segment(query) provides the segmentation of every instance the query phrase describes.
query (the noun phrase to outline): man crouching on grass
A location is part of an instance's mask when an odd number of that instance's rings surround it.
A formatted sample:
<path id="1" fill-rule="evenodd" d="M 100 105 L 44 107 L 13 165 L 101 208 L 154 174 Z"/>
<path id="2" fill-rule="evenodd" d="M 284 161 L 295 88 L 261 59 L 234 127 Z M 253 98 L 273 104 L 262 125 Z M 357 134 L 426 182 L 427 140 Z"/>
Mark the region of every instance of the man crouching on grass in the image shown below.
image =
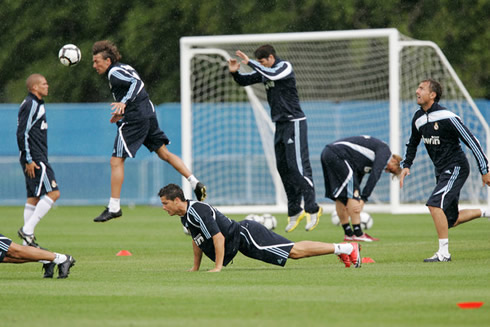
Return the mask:
<path id="1" fill-rule="evenodd" d="M 171 216 L 177 215 L 181 217 L 181 221 L 184 227 L 187 228 L 193 239 L 194 264 L 190 271 L 199 271 L 203 253 L 215 262 L 215 267 L 209 272 L 218 272 L 231 261 L 239 251 L 246 256 L 272 264 L 284 266 L 288 258 L 299 259 L 314 256 L 333 254 L 338 255 L 347 268 L 352 264 L 357 268 L 361 266 L 360 246 L 356 243 L 347 243 L 337 244 L 309 241 L 293 242 L 269 230 L 262 225 L 254 221 L 245 220 L 237 222 L 230 219 L 208 204 L 202 202 L 185 199 L 182 189 L 177 184 L 169 184 L 160 190 L 159 194 L 163 208 Z"/>

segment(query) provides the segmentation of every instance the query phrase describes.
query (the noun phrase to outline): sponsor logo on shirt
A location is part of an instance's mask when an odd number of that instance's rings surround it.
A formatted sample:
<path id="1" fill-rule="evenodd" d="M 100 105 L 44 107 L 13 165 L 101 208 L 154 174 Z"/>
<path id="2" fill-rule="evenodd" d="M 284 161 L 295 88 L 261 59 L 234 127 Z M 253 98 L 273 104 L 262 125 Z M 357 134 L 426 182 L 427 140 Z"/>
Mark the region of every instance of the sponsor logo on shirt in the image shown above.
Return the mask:
<path id="1" fill-rule="evenodd" d="M 440 145 L 441 143 L 439 137 L 440 136 L 432 136 L 429 138 L 423 137 L 424 144 L 433 145 Z"/>

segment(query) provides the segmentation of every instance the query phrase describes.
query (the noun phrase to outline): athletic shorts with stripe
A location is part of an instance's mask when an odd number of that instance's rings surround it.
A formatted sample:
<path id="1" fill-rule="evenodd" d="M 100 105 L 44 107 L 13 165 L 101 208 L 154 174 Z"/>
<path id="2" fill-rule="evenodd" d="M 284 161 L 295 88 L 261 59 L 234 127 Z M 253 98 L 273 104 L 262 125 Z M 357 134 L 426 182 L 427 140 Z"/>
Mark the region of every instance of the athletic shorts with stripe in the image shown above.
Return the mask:
<path id="1" fill-rule="evenodd" d="M 284 266 L 295 243 L 287 239 L 282 236 L 270 231 L 262 225 L 254 221 L 246 220 L 238 222 L 240 225 L 240 244 L 239 251 L 243 254 L 248 257 L 266 262 L 275 265 Z"/>
<path id="2" fill-rule="evenodd" d="M 322 152 L 321 156 L 321 160 L 324 178 L 325 192 L 325 196 L 333 200 L 339 200 L 345 205 L 350 198 L 354 199 L 361 200 L 360 193 L 359 177 L 356 174 L 349 163 L 344 159 L 339 157 L 336 152 L 332 150 L 328 145 Z"/>
<path id="3" fill-rule="evenodd" d="M 0 235 L 0 262 L 2 262 L 7 253 L 10 246 L 12 242 L 11 239 L 8 238 L 1 234 Z"/>
<path id="4" fill-rule="evenodd" d="M 22 168 L 24 172 L 26 187 L 27 197 L 39 197 L 49 192 L 58 190 L 58 186 L 53 169 L 48 162 L 42 162 L 34 160 L 41 169 L 35 169 L 35 178 L 30 178 L 25 170 L 25 164 L 21 163 Z"/>
<path id="5" fill-rule="evenodd" d="M 163 145 L 168 145 L 170 142 L 167 136 L 159 127 L 157 118 L 154 116 L 144 120 L 127 122 L 121 121 L 117 122 L 118 129 L 113 151 L 112 156 L 124 158 L 130 157 L 131 158 L 135 157 L 137 150 L 143 145 L 151 152 L 158 150 Z"/>
<path id="6" fill-rule="evenodd" d="M 461 166 L 454 166 L 446 168 L 439 176 L 436 176 L 437 184 L 427 202 L 426 205 L 429 206 L 441 208 L 444 212 L 448 221 L 449 228 L 453 227 L 454 224 L 458 218 L 459 212 L 458 204 L 459 200 L 460 192 L 470 172 L 468 165 L 463 165 Z"/>

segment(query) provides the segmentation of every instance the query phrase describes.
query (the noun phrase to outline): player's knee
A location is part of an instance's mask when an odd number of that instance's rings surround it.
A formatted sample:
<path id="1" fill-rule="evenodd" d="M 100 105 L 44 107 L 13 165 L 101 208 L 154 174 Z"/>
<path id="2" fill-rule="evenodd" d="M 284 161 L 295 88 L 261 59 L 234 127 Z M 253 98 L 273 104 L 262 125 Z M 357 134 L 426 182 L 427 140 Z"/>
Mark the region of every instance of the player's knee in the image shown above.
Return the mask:
<path id="1" fill-rule="evenodd" d="M 55 202 L 59 199 L 60 195 L 60 191 L 59 190 L 55 190 L 55 191 L 50 192 L 46 195 L 54 202 Z"/>
<path id="2" fill-rule="evenodd" d="M 111 158 L 110 163 L 111 169 L 118 168 L 124 165 L 124 158 L 112 157 Z"/>
<path id="3" fill-rule="evenodd" d="M 23 248 L 24 247 L 20 245 L 13 242 L 12 242 L 7 252 L 7 256 L 13 258 L 19 259 L 22 258 Z"/>

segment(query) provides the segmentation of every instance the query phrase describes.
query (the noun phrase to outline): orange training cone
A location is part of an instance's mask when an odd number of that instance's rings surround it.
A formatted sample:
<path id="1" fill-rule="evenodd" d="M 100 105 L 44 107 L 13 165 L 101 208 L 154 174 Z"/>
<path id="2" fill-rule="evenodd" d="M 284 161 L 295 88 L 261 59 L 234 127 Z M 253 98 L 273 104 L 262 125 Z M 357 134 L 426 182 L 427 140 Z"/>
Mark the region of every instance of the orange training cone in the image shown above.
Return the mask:
<path id="1" fill-rule="evenodd" d="M 458 306 L 463 309 L 476 309 L 481 307 L 484 303 L 485 302 L 460 302 L 462 303 L 458 303 Z"/>
<path id="2" fill-rule="evenodd" d="M 375 263 L 375 262 L 372 258 L 368 257 L 363 257 L 362 259 L 362 263 Z"/>
<path id="3" fill-rule="evenodd" d="M 122 250 L 120 251 L 115 255 L 118 256 L 132 256 L 131 252 L 130 252 L 126 250 Z"/>

